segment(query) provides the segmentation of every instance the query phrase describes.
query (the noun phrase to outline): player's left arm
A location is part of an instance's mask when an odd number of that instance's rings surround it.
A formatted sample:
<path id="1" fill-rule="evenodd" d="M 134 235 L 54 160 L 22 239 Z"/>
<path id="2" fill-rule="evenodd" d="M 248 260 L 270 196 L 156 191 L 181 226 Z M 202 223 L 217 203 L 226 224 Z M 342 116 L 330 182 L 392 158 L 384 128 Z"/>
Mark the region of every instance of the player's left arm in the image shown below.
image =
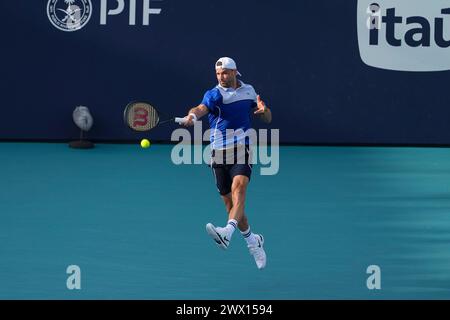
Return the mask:
<path id="1" fill-rule="evenodd" d="M 257 102 L 256 100 L 257 105 L 254 109 L 254 114 L 262 121 L 266 123 L 271 123 L 272 119 L 272 114 L 270 108 L 266 106 L 266 105 L 259 95 L 257 95 Z"/>

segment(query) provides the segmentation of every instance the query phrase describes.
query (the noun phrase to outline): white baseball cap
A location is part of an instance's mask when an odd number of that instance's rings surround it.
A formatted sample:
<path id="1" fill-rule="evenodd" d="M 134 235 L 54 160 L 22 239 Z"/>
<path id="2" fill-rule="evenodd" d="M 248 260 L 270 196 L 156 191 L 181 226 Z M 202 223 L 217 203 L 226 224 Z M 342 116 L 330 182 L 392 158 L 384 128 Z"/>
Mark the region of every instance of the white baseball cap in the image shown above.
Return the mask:
<path id="1" fill-rule="evenodd" d="M 234 70 L 236 70 L 238 75 L 241 76 L 241 72 L 237 71 L 237 68 L 235 61 L 231 58 L 227 57 L 222 57 L 216 62 L 215 66 L 216 70 L 219 68 Z"/>

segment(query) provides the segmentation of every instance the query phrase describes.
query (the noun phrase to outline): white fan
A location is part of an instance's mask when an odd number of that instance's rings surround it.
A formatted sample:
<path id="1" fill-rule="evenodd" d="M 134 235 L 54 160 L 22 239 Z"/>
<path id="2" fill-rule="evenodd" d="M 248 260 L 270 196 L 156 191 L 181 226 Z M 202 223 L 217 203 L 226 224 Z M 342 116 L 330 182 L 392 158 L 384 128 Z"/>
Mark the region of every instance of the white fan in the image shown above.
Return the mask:
<path id="1" fill-rule="evenodd" d="M 73 148 L 80 148 L 85 149 L 94 147 L 94 144 L 91 142 L 83 139 L 83 132 L 87 132 L 92 128 L 93 124 L 93 118 L 89 110 L 86 106 L 79 106 L 74 109 L 73 114 L 73 120 L 74 122 L 80 130 L 80 140 L 70 142 L 69 146 Z"/>

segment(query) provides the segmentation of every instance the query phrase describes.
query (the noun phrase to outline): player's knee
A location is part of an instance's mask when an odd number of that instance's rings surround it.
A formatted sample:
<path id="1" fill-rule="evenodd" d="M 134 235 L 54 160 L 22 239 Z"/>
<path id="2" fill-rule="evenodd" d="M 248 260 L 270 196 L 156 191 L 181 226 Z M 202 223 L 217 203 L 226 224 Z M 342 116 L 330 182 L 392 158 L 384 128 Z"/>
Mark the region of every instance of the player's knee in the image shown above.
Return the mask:
<path id="1" fill-rule="evenodd" d="M 234 184 L 233 182 L 232 193 L 240 192 L 238 193 L 245 192 L 246 188 L 246 184 L 245 183 L 240 181 L 236 181 Z"/>
<path id="2" fill-rule="evenodd" d="M 232 191 L 239 190 L 243 190 L 245 191 L 248 184 L 248 178 L 246 177 L 239 176 L 239 177 L 234 179 L 233 182 L 232 187 Z"/>

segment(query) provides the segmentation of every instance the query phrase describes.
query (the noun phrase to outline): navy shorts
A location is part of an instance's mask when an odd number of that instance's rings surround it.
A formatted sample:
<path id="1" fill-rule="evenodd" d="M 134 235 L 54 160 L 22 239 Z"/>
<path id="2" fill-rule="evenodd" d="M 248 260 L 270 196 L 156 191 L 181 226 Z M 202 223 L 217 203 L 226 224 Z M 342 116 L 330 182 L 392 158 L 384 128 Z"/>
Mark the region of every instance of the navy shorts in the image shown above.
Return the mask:
<path id="1" fill-rule="evenodd" d="M 212 150 L 211 165 L 217 188 L 221 196 L 222 195 L 226 195 L 230 193 L 234 176 L 242 175 L 248 177 L 250 181 L 252 170 L 251 156 L 248 146 L 242 146 L 226 151 L 216 150 Z"/>

